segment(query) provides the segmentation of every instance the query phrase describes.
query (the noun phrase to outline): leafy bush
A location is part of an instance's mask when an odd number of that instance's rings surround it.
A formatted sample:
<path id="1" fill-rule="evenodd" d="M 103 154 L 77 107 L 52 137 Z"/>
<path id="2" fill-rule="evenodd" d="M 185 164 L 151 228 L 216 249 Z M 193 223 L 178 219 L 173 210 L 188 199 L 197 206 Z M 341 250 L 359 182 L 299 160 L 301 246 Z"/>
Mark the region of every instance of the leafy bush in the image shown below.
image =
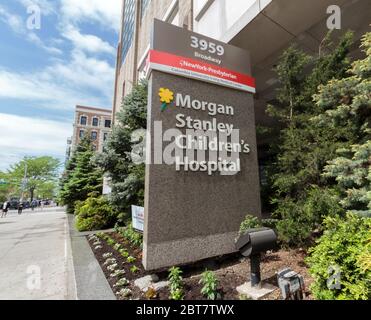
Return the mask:
<path id="1" fill-rule="evenodd" d="M 340 217 L 327 217 L 323 223 L 326 229 L 322 237 L 317 242 L 317 246 L 309 250 L 309 256 L 306 260 L 310 267 L 309 271 L 314 279 L 314 282 L 311 287 L 312 292 L 317 299 L 337 299 L 341 300 L 350 299 L 362 299 L 367 300 L 371 298 L 371 288 L 370 284 L 371 274 L 370 260 L 371 252 L 370 238 L 371 222 L 371 218 L 361 217 L 352 213 L 348 213 L 345 219 Z M 329 289 L 327 285 L 330 277 L 332 274 L 330 268 L 340 268 L 340 288 Z"/>
<path id="2" fill-rule="evenodd" d="M 109 203 L 107 199 L 103 196 L 97 197 L 91 196 L 83 202 L 79 202 L 76 206 L 75 214 L 76 216 L 76 228 L 80 231 L 87 231 L 103 229 L 112 226 L 115 220 L 116 215 Z"/>
<path id="3" fill-rule="evenodd" d="M 248 229 L 262 227 L 262 224 L 258 217 L 250 215 L 246 215 L 245 219 L 242 222 L 240 226 L 239 234 L 241 235 L 245 233 Z"/>
<path id="4" fill-rule="evenodd" d="M 134 229 L 130 223 L 127 227 L 123 228 L 120 229 L 120 234 L 125 238 L 133 245 L 138 247 L 142 247 L 143 239 L 143 238 L 142 234 L 134 230 Z"/>
<path id="5" fill-rule="evenodd" d="M 277 219 L 271 218 L 267 218 L 269 219 L 263 219 L 262 222 L 263 227 L 271 228 L 272 229 L 276 230 L 277 228 L 277 224 L 279 220 Z"/>
<path id="6" fill-rule="evenodd" d="M 184 296 L 182 272 L 179 267 L 173 267 L 169 269 L 169 274 L 168 279 L 170 283 L 169 286 L 170 290 L 170 294 L 169 298 L 172 300 L 182 300 Z"/>
<path id="7" fill-rule="evenodd" d="M 278 221 L 276 226 L 279 238 L 279 239 L 284 245 L 293 246 L 298 246 L 306 244 L 310 236 L 314 230 L 322 231 L 322 225 L 323 219 L 327 216 L 339 216 L 343 215 L 344 211 L 339 204 L 339 199 L 337 193 L 333 190 L 316 187 L 313 187 L 308 190 L 306 197 L 297 201 L 290 199 L 284 199 L 285 205 L 280 206 L 281 220 Z"/>
<path id="8" fill-rule="evenodd" d="M 205 270 L 206 271 L 202 273 L 200 282 L 199 283 L 203 285 L 203 287 L 201 290 L 201 294 L 203 294 L 206 298 L 210 300 L 214 300 L 217 298 L 217 294 L 218 280 L 214 272 Z"/>

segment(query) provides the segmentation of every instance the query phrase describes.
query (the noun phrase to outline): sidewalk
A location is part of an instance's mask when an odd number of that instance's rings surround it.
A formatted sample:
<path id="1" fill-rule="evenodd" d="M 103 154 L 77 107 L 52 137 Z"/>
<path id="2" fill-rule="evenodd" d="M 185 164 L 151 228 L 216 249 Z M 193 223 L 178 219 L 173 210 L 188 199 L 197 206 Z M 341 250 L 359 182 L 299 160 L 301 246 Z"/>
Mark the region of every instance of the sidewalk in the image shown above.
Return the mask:
<path id="1" fill-rule="evenodd" d="M 63 209 L 49 208 L 42 210 L 25 210 L 21 216 L 14 212 L 10 212 L 6 218 L 0 219 L 0 299 L 5 300 L 41 300 L 72 300 L 76 298 L 74 284 L 74 277 L 71 251 L 69 247 L 69 241 L 67 217 Z"/>
<path id="2" fill-rule="evenodd" d="M 75 275 L 77 292 L 77 299 L 82 300 L 117 300 L 111 289 L 87 241 L 86 236 L 89 232 L 77 232 L 74 226 L 74 215 L 68 215 L 68 221 L 73 257 Z"/>

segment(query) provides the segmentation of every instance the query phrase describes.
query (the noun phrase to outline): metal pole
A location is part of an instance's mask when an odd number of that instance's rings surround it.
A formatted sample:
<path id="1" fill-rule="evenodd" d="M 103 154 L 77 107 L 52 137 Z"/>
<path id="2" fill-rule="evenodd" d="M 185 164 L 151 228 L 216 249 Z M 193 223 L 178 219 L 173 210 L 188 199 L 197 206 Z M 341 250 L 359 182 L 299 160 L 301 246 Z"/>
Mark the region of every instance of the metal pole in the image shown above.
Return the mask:
<path id="1" fill-rule="evenodd" d="M 255 254 L 257 255 L 252 255 L 250 258 L 251 276 L 251 287 L 255 287 L 260 286 L 261 279 L 260 268 L 260 254 Z"/>
<path id="2" fill-rule="evenodd" d="M 20 201 L 22 202 L 23 201 L 24 191 L 26 183 L 27 177 L 27 172 L 28 168 L 27 166 L 27 162 L 25 162 L 24 175 L 24 177 L 22 183 L 21 193 L 21 197 Z"/>

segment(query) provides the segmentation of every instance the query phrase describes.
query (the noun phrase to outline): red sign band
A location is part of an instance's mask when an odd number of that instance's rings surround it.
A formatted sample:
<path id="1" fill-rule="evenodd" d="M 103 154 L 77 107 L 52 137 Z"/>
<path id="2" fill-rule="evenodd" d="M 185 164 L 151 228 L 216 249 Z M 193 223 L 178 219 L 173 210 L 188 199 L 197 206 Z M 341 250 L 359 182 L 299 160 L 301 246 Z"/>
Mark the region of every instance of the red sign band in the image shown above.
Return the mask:
<path id="1" fill-rule="evenodd" d="M 197 60 L 192 59 L 154 50 L 150 50 L 148 60 L 148 69 L 151 70 L 151 69 L 179 75 L 186 77 L 209 82 L 224 86 L 254 93 L 256 92 L 255 87 L 255 79 L 248 75 L 243 74 Z"/>

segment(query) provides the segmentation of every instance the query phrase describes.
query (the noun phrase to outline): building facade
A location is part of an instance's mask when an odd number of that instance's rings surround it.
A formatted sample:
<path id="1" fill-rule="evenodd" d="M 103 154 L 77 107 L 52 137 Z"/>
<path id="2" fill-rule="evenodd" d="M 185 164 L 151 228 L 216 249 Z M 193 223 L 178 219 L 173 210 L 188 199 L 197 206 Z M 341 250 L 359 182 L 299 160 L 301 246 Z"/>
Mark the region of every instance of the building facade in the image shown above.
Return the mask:
<path id="1" fill-rule="evenodd" d="M 115 119 L 115 114 L 119 111 L 123 97 L 129 93 L 134 85 L 142 78 L 144 78 L 146 59 L 149 51 L 151 31 L 154 17 L 178 26 L 192 29 L 193 18 L 192 9 L 192 0 L 159 0 L 123 0 L 122 21 L 118 46 L 116 68 L 115 89 L 113 105 L 113 122 Z"/>
<path id="2" fill-rule="evenodd" d="M 273 102 L 275 98 L 275 90 L 278 86 L 276 75 L 273 69 L 283 51 L 292 44 L 296 44 L 300 48 L 313 55 L 317 55 L 322 42 L 329 30 L 328 22 L 334 6 L 338 8 L 340 13 L 340 29 L 333 30 L 334 36 L 339 36 L 348 30 L 353 30 L 355 39 L 353 56 L 358 56 L 359 39 L 369 28 L 369 12 L 371 12 L 371 2 L 367 0 L 314 0 L 310 1 L 302 0 L 123 0 L 122 11 L 122 21 L 118 46 L 114 95 L 113 104 L 113 123 L 122 103 L 122 98 L 130 92 L 134 84 L 144 77 L 146 61 L 149 50 L 151 32 L 154 18 L 162 20 L 236 46 L 249 51 L 251 56 L 252 76 L 256 78 L 257 93 L 254 97 L 256 121 L 258 125 L 270 125 L 272 120 L 265 115 L 266 104 Z M 258 141 L 258 145 L 266 145 L 266 141 Z"/>
<path id="3" fill-rule="evenodd" d="M 319 54 L 322 42 L 331 28 L 333 37 L 339 37 L 350 29 L 354 32 L 354 43 L 351 54 L 355 58 L 360 58 L 360 37 L 369 30 L 369 14 L 371 10 L 371 1 L 367 0 L 240 0 L 123 0 L 122 11 L 122 22 L 118 47 L 113 105 L 113 121 L 122 104 L 122 100 L 145 74 L 146 61 L 150 46 L 150 37 L 154 18 L 173 24 L 236 46 L 249 51 L 253 76 L 256 80 L 256 93 L 254 97 L 255 121 L 257 127 L 280 127 L 266 113 L 267 104 L 274 104 L 278 85 L 277 75 L 273 70 L 284 50 L 293 45 L 314 56 Z M 258 136 L 258 153 L 260 170 L 263 171 L 269 148 L 270 136 Z M 264 176 L 260 178 L 264 183 Z"/>
<path id="4" fill-rule="evenodd" d="M 106 141 L 111 130 L 112 122 L 112 111 L 108 109 L 104 109 L 100 108 L 83 106 L 78 105 L 75 109 L 75 118 L 73 126 L 73 135 L 71 139 L 68 139 L 67 156 L 68 158 L 70 155 L 81 140 L 85 135 L 89 135 L 92 141 L 93 147 L 98 153 L 103 151 L 104 142 Z"/>

